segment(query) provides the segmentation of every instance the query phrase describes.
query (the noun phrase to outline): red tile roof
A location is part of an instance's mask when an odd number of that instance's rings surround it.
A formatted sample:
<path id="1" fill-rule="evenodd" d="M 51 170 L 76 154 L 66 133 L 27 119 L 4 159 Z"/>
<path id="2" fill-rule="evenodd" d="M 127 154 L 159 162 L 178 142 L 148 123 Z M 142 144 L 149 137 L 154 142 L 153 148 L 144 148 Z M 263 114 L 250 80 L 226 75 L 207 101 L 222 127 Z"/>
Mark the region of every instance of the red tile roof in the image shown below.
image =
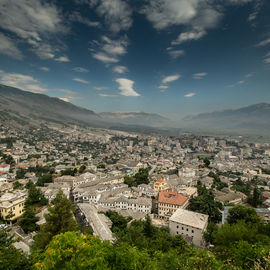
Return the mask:
<path id="1" fill-rule="evenodd" d="M 183 205 L 188 199 L 188 197 L 182 195 L 177 193 L 178 192 L 159 192 L 159 196 L 158 201 L 160 203 L 172 204 L 177 205 Z"/>

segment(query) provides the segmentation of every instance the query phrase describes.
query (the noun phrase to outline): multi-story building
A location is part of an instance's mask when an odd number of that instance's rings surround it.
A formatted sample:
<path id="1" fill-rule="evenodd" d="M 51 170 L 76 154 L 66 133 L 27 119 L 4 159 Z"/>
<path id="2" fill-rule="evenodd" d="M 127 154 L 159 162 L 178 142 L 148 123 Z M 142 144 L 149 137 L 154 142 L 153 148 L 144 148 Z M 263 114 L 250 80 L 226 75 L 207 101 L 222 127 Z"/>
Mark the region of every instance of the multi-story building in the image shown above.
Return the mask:
<path id="1" fill-rule="evenodd" d="M 161 177 L 162 178 L 160 178 L 156 181 L 154 185 L 154 189 L 155 191 L 160 192 L 164 191 L 169 190 L 171 189 L 167 182 Z"/>
<path id="2" fill-rule="evenodd" d="M 185 240 L 191 244 L 193 244 L 198 247 L 202 247 L 204 244 L 203 238 L 203 234 L 205 231 L 207 227 L 208 221 L 208 215 L 203 214 L 183 209 L 177 209 L 177 210 L 169 219 L 169 225 L 170 233 L 173 235 L 182 235 Z"/>
<path id="3" fill-rule="evenodd" d="M 177 209 L 182 208 L 186 208 L 188 204 L 189 198 L 186 196 L 181 195 L 176 192 L 159 192 L 158 201 L 158 214 L 159 218 L 168 220 L 175 212 Z"/>
<path id="4" fill-rule="evenodd" d="M 0 197 L 0 211 L 1 217 L 5 220 L 14 220 L 18 218 L 23 214 L 24 210 L 24 206 L 27 195 L 24 193 L 19 192 L 17 193 L 6 193 Z"/>

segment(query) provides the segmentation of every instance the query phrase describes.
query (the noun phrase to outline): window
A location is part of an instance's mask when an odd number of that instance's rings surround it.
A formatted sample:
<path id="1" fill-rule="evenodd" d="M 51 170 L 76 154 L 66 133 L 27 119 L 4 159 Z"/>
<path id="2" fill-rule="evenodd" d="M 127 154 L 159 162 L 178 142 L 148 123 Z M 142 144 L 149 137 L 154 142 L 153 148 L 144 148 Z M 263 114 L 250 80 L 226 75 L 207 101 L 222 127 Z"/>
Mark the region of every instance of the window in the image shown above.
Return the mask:
<path id="1" fill-rule="evenodd" d="M 186 230 L 187 231 L 189 231 L 188 227 Z"/>
<path id="2" fill-rule="evenodd" d="M 184 230 L 184 227 L 182 227 L 182 230 Z"/>
<path id="3" fill-rule="evenodd" d="M 178 234 L 178 231 L 176 231 L 176 234 Z"/>
<path id="4" fill-rule="evenodd" d="M 192 230 L 192 233 L 194 233 L 194 230 Z"/>
<path id="5" fill-rule="evenodd" d="M 179 228 L 178 224 L 176 227 L 177 228 Z"/>

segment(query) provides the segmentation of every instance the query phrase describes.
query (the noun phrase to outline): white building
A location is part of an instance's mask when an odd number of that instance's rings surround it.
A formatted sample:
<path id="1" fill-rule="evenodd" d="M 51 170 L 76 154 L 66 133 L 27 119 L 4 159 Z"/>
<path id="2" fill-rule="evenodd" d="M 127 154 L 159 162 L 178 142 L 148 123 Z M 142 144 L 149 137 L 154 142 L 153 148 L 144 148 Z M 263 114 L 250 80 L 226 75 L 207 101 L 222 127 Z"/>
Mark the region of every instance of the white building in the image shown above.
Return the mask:
<path id="1" fill-rule="evenodd" d="M 207 227 L 208 221 L 208 215 L 202 214 L 196 212 L 190 211 L 183 209 L 177 209 L 175 213 L 169 218 L 169 224 L 170 234 L 175 235 L 179 234 L 190 243 L 196 245 L 194 246 L 200 247 L 204 245 L 203 240 L 203 234 Z"/>

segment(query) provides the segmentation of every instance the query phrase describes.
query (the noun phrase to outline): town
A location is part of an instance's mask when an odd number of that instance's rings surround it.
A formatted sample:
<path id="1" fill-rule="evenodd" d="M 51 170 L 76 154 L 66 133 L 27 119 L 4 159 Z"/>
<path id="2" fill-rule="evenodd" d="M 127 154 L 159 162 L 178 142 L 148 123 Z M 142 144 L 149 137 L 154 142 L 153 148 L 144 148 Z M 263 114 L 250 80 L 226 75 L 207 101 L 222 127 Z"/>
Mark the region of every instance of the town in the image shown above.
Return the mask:
<path id="1" fill-rule="evenodd" d="M 103 240 L 115 241 L 112 229 L 112 222 L 104 213 L 111 210 L 130 220 L 144 220 L 148 216 L 155 227 L 167 227 L 172 235 L 181 235 L 188 243 L 200 248 L 207 248 L 208 244 L 204 237 L 208 223 L 225 224 L 229 209 L 236 205 L 252 206 L 265 223 L 270 222 L 270 143 L 245 142 L 241 137 L 235 138 L 181 134 L 177 136 L 168 136 L 157 134 L 148 135 L 135 133 L 77 126 L 66 126 L 59 124 L 52 124 L 29 131 L 20 131 L 0 127 L 0 149 L 1 153 L 0 168 L 0 208 L 2 228 L 10 227 L 12 233 L 21 239 L 14 245 L 29 254 L 33 239 L 39 227 L 46 222 L 44 216 L 48 212 L 47 208 L 56 197 L 59 190 L 74 204 L 76 211 L 75 217 L 80 224 L 90 228 L 91 232 Z M 29 186 L 34 186 L 45 202 L 36 212 L 33 229 L 25 228 L 24 223 L 19 221 L 23 218 L 26 209 L 25 205 L 30 192 Z"/>

